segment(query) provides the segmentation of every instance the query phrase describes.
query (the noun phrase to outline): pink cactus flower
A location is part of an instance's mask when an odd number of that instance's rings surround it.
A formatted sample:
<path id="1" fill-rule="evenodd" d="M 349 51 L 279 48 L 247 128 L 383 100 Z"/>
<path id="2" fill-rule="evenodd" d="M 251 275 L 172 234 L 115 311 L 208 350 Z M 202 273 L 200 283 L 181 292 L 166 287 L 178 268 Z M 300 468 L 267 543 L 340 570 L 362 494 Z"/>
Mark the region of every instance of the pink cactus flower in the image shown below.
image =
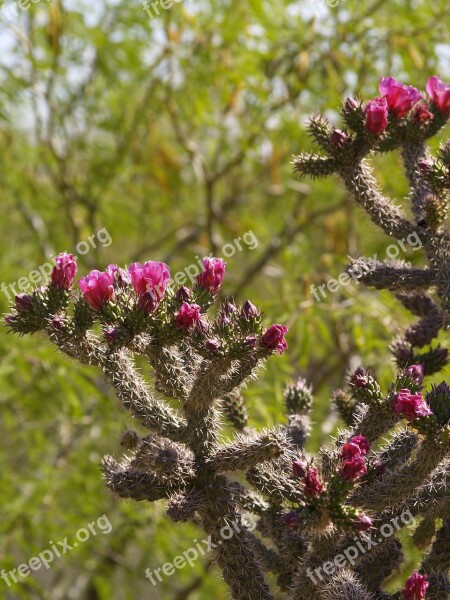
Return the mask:
<path id="1" fill-rule="evenodd" d="M 199 287 L 209 292 L 210 294 L 215 295 L 219 292 L 224 276 L 226 267 L 226 263 L 223 259 L 206 257 L 203 260 L 203 271 L 197 276 L 196 280 Z"/>
<path id="2" fill-rule="evenodd" d="M 128 269 L 131 277 L 131 282 L 135 291 L 138 296 L 138 309 L 149 314 L 155 310 L 164 296 L 170 277 L 170 272 L 169 268 L 165 263 L 154 261 L 148 261 L 142 264 L 138 263 L 131 264 Z"/>
<path id="3" fill-rule="evenodd" d="M 56 264 L 51 273 L 51 286 L 60 290 L 67 290 L 72 286 L 77 272 L 77 265 L 73 255 L 65 253 L 61 253 L 54 259 Z"/>
<path id="4" fill-rule="evenodd" d="M 379 87 L 380 94 L 386 99 L 388 106 L 396 118 L 400 118 L 406 115 L 411 110 L 412 106 L 422 98 L 422 96 L 418 90 L 412 86 L 407 86 L 397 81 L 391 77 L 381 79 Z"/>
<path id="5" fill-rule="evenodd" d="M 388 105 L 385 98 L 375 98 L 367 103 L 365 108 L 366 118 L 366 127 L 368 131 L 375 135 L 380 135 L 386 128 L 388 124 Z"/>
<path id="6" fill-rule="evenodd" d="M 288 347 L 287 343 L 284 337 L 288 331 L 287 327 L 279 324 L 274 324 L 266 330 L 262 337 L 262 342 L 265 347 L 271 350 L 274 350 L 282 354 Z"/>
<path id="7" fill-rule="evenodd" d="M 305 493 L 310 496 L 315 497 L 320 495 L 323 490 L 323 485 L 319 478 L 318 471 L 317 467 L 310 467 L 307 472 L 304 478 Z"/>
<path id="8" fill-rule="evenodd" d="M 410 390 L 406 389 L 403 389 L 395 395 L 392 401 L 392 405 L 395 413 L 402 414 L 410 421 L 414 420 L 418 418 L 427 416 L 432 414 L 431 410 L 421 393 L 411 394 Z"/>
<path id="9" fill-rule="evenodd" d="M 101 272 L 97 270 L 92 270 L 87 276 L 80 279 L 78 283 L 80 288 L 83 293 L 85 301 L 96 311 L 101 310 L 114 295 L 114 276 L 107 272 Z"/>
<path id="10" fill-rule="evenodd" d="M 356 444 L 360 449 L 361 455 L 365 455 L 369 452 L 370 448 L 370 442 L 362 435 L 359 435 L 352 437 L 350 441 L 351 444 Z"/>
<path id="11" fill-rule="evenodd" d="M 178 328 L 183 329 L 188 329 L 197 323 L 200 319 L 201 306 L 194 304 L 189 304 L 185 301 L 180 308 L 176 316 L 176 323 Z"/>
<path id="12" fill-rule="evenodd" d="M 367 468 L 365 460 L 363 454 L 358 454 L 350 458 L 343 460 L 340 470 L 340 474 L 345 481 L 351 482 L 355 481 L 367 473 Z"/>
<path id="13" fill-rule="evenodd" d="M 442 82 L 438 76 L 433 76 L 429 78 L 426 86 L 426 90 L 430 98 L 431 104 L 437 108 L 439 112 L 446 116 L 450 116 L 450 85 Z"/>
<path id="14" fill-rule="evenodd" d="M 414 573 L 408 578 L 402 591 L 403 596 L 404 600 L 424 600 L 426 596 L 426 592 L 429 585 L 427 575 L 421 575 L 418 571 L 414 571 Z"/>

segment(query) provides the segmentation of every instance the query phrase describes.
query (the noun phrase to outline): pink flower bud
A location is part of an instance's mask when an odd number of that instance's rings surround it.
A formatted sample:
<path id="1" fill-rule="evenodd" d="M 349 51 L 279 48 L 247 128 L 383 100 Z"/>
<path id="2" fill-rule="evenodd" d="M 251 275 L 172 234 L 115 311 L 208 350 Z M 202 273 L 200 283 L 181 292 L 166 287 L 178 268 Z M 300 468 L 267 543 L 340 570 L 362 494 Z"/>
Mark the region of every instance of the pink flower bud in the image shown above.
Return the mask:
<path id="1" fill-rule="evenodd" d="M 253 305 L 248 299 L 244 304 L 242 308 L 241 314 L 245 319 L 249 320 L 253 318 L 257 317 L 261 314 L 260 313 L 255 305 Z"/>
<path id="2" fill-rule="evenodd" d="M 450 85 L 442 82 L 438 76 L 433 76 L 429 78 L 426 86 L 426 90 L 430 98 L 431 104 L 437 108 L 439 112 L 446 116 L 450 116 Z"/>
<path id="3" fill-rule="evenodd" d="M 424 600 L 426 596 L 426 592 L 429 586 L 428 579 L 427 575 L 421 575 L 418 571 L 414 571 L 414 573 L 408 578 L 402 591 L 403 596 L 404 600 Z"/>
<path id="4" fill-rule="evenodd" d="M 97 311 L 107 304 L 114 294 L 114 276 L 106 272 L 101 272 L 97 270 L 92 270 L 87 276 L 80 279 L 78 283 L 83 293 L 85 301 L 95 310 Z"/>
<path id="5" fill-rule="evenodd" d="M 197 276 L 196 280 L 199 287 L 207 291 L 212 295 L 216 295 L 219 291 L 225 274 L 226 262 L 218 258 L 205 257 L 203 260 L 203 271 Z"/>
<path id="6" fill-rule="evenodd" d="M 414 420 L 418 418 L 427 416 L 432 414 L 431 410 L 421 393 L 411 394 L 410 390 L 406 389 L 403 389 L 394 396 L 391 403 L 395 413 L 402 414 L 410 421 Z"/>
<path id="7" fill-rule="evenodd" d="M 417 384 L 421 384 L 423 381 L 424 376 L 423 365 L 419 364 L 417 365 L 412 365 L 408 367 L 405 374 L 412 380 Z"/>
<path id="8" fill-rule="evenodd" d="M 361 367 L 359 367 L 355 372 L 352 378 L 351 382 L 355 387 L 355 388 L 359 389 L 367 387 L 369 381 L 368 377 L 368 373 Z"/>
<path id="9" fill-rule="evenodd" d="M 308 465 L 306 461 L 302 459 L 296 459 L 292 464 L 292 471 L 294 476 L 299 477 L 305 477 L 306 474 L 308 469 Z"/>
<path id="10" fill-rule="evenodd" d="M 55 316 L 52 320 L 52 325 L 55 329 L 60 330 L 62 330 L 64 326 L 64 322 L 62 318 L 59 316 Z"/>
<path id="11" fill-rule="evenodd" d="M 106 272 L 113 277 L 113 282 L 114 280 L 115 287 L 121 288 L 125 288 L 127 285 L 131 284 L 131 279 L 129 273 L 125 270 L 114 264 L 110 264 L 106 269 Z"/>
<path id="12" fill-rule="evenodd" d="M 281 355 L 288 347 L 287 343 L 284 337 L 288 330 L 285 326 L 278 324 L 274 324 L 266 330 L 262 337 L 262 342 L 265 347 L 271 350 L 278 351 Z"/>
<path id="13" fill-rule="evenodd" d="M 434 115 L 429 111 L 427 105 L 423 102 L 419 102 L 415 107 L 413 111 L 413 121 L 418 124 L 424 123 L 433 119 Z"/>
<path id="14" fill-rule="evenodd" d="M 388 124 L 388 106 L 386 100 L 383 98 L 375 98 L 367 103 L 365 108 L 366 118 L 366 127 L 368 131 L 375 135 L 380 135 L 386 128 Z"/>
<path id="15" fill-rule="evenodd" d="M 357 445 L 360 449 L 362 455 L 366 455 L 369 451 L 370 449 L 370 442 L 362 435 L 358 435 L 351 438 L 350 443 Z"/>
<path id="16" fill-rule="evenodd" d="M 340 148 L 344 146 L 348 140 L 349 138 L 348 134 L 343 131 L 339 129 L 335 129 L 330 136 L 330 142 L 333 147 Z"/>
<path id="17" fill-rule="evenodd" d="M 77 265 L 73 255 L 65 253 L 61 253 L 54 259 L 56 264 L 51 273 L 51 286 L 60 290 L 66 290 L 71 287 L 75 278 L 77 270 Z"/>
<path id="18" fill-rule="evenodd" d="M 343 461 L 340 470 L 340 474 L 343 478 L 345 480 L 352 483 L 367 473 L 367 469 L 364 457 L 361 453 L 354 456 Z"/>
<path id="19" fill-rule="evenodd" d="M 318 471 L 316 467 L 310 467 L 304 479 L 304 485 L 305 493 L 310 496 L 315 497 L 321 494 L 323 490 L 323 485 L 318 476 Z"/>
<path id="20" fill-rule="evenodd" d="M 196 304 L 189 304 L 184 302 L 180 308 L 176 316 L 176 323 L 178 328 L 183 329 L 188 329 L 197 323 L 200 319 L 201 307 Z"/>
<path id="21" fill-rule="evenodd" d="M 350 97 L 345 100 L 344 107 L 345 112 L 351 112 L 359 108 L 360 107 L 360 103 L 354 99 Z"/>
<path id="22" fill-rule="evenodd" d="M 210 328 L 210 327 L 209 323 L 205 320 L 201 318 L 200 318 L 197 323 L 196 325 L 196 329 L 201 335 L 205 335 L 209 332 Z"/>
<path id="23" fill-rule="evenodd" d="M 433 171 L 434 166 L 434 162 L 430 159 L 420 159 L 417 164 L 421 174 L 425 176 L 429 174 Z"/>
<path id="24" fill-rule="evenodd" d="M 224 304 L 223 309 L 224 313 L 228 315 L 231 315 L 237 312 L 237 310 L 236 306 L 232 303 L 228 301 Z"/>
<path id="25" fill-rule="evenodd" d="M 369 530 L 373 525 L 372 519 L 363 513 L 362 513 L 357 516 L 357 518 L 353 522 L 354 527 L 359 531 L 364 531 L 362 532 Z"/>
<path id="26" fill-rule="evenodd" d="M 400 118 L 406 115 L 411 110 L 412 106 L 422 98 L 422 96 L 418 90 L 412 86 L 407 86 L 397 81 L 391 77 L 381 79 L 379 87 L 380 94 L 385 98 L 390 109 L 396 118 Z"/>
<path id="27" fill-rule="evenodd" d="M 189 300 L 191 296 L 191 291 L 188 287 L 184 286 L 182 286 L 177 290 L 176 295 L 177 298 L 182 301 L 185 302 L 189 301 Z"/>
<path id="28" fill-rule="evenodd" d="M 283 520 L 284 524 L 290 527 L 298 527 L 300 524 L 300 519 L 298 514 L 294 511 L 290 511 L 283 516 Z"/>
<path id="29" fill-rule="evenodd" d="M 342 447 L 340 452 L 340 456 L 344 461 L 352 458 L 355 456 L 359 456 L 362 454 L 359 445 L 355 444 L 356 443 L 348 442 L 350 443 L 345 443 Z"/>
<path id="30" fill-rule="evenodd" d="M 259 339 L 255 336 L 253 336 L 249 335 L 251 336 L 246 336 L 245 341 L 246 346 L 251 347 L 257 346 L 256 345 Z"/>
<path id="31" fill-rule="evenodd" d="M 136 263 L 131 264 L 128 269 L 131 277 L 131 282 L 135 291 L 138 296 L 138 309 L 149 314 L 154 311 L 164 296 L 170 277 L 170 272 L 169 268 L 165 263 L 153 261 L 148 261 L 144 264 Z"/>
<path id="32" fill-rule="evenodd" d="M 220 341 L 214 338 L 206 341 L 205 346 L 207 350 L 213 353 L 220 349 L 221 345 Z"/>
<path id="33" fill-rule="evenodd" d="M 32 296 L 27 294 L 22 293 L 15 296 L 15 307 L 18 313 L 22 313 L 25 312 L 30 309 L 30 308 L 32 304 L 33 298 Z"/>
<path id="34" fill-rule="evenodd" d="M 117 328 L 113 327 L 110 327 L 105 330 L 104 334 L 107 341 L 107 342 L 112 343 L 116 341 L 119 337 L 119 332 Z"/>

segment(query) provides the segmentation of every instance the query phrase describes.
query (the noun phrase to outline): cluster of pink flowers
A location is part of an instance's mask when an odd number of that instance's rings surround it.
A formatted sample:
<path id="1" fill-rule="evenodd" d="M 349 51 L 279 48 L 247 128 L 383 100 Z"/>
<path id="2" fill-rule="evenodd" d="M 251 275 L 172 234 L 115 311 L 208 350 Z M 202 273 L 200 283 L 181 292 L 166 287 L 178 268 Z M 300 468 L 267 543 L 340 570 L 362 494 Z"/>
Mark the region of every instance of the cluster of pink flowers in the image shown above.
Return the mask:
<path id="1" fill-rule="evenodd" d="M 404 600 L 423 600 L 426 598 L 426 594 L 429 584 L 427 575 L 423 575 L 416 571 L 407 579 L 405 586 L 402 591 L 402 593 Z"/>
<path id="2" fill-rule="evenodd" d="M 301 478 L 303 483 L 305 492 L 308 496 L 315 497 L 319 496 L 322 492 L 324 487 L 319 477 L 319 473 L 317 468 L 313 466 L 309 466 L 303 459 L 298 459 L 293 462 L 292 468 L 294 476 Z"/>
<path id="3" fill-rule="evenodd" d="M 366 127 L 373 135 L 380 135 L 387 128 L 389 113 L 396 119 L 403 118 L 414 108 L 414 120 L 419 123 L 427 121 L 433 118 L 433 114 L 428 109 L 428 105 L 423 100 L 422 94 L 415 87 L 405 85 L 391 77 L 381 79 L 379 89 L 381 96 L 369 101 L 365 106 L 366 120 Z M 450 116 L 450 85 L 444 83 L 436 76 L 431 76 L 428 81 L 426 87 L 429 98 L 429 105 L 445 116 Z"/>
<path id="4" fill-rule="evenodd" d="M 397 414 L 401 414 L 407 418 L 410 422 L 421 417 L 430 416 L 432 412 L 426 401 L 423 397 L 421 393 L 412 394 L 409 389 L 401 389 L 393 398 L 391 402 L 393 410 Z"/>
<path id="5" fill-rule="evenodd" d="M 340 456 L 341 464 L 339 472 L 345 481 L 351 482 L 355 481 L 367 473 L 367 469 L 365 457 L 370 448 L 370 443 L 363 435 L 358 435 L 351 438 L 350 442 L 343 445 L 341 449 Z"/>

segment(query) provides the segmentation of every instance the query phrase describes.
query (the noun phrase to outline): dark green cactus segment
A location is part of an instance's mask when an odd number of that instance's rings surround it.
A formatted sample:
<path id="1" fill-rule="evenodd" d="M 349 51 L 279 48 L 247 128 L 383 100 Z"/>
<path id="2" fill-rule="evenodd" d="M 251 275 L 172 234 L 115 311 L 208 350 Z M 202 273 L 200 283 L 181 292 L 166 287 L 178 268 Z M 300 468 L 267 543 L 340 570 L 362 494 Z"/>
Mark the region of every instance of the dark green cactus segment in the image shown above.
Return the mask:
<path id="1" fill-rule="evenodd" d="M 236 430 L 241 431 L 248 425 L 248 413 L 244 397 L 241 392 L 226 395 L 222 400 L 222 409 L 225 417 Z"/>
<path id="2" fill-rule="evenodd" d="M 295 382 L 287 385 L 284 391 L 284 396 L 287 414 L 306 414 L 311 410 L 313 402 L 313 396 L 312 389 L 305 379 L 299 377 Z"/>
<path id="3" fill-rule="evenodd" d="M 450 422 L 450 388 L 444 381 L 441 384 L 432 386 L 432 389 L 426 396 L 427 401 L 437 420 L 439 426 L 443 427 Z"/>

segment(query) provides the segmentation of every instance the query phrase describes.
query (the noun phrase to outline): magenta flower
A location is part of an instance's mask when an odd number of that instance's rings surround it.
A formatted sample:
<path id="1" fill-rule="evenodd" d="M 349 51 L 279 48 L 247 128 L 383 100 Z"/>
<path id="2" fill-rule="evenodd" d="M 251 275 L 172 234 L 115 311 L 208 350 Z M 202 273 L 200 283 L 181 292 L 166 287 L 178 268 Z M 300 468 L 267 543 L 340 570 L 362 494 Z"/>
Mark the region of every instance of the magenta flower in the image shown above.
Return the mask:
<path id="1" fill-rule="evenodd" d="M 411 394 L 410 390 L 406 389 L 402 389 L 399 393 L 395 395 L 392 401 L 392 405 L 395 413 L 402 414 L 410 421 L 418 418 L 427 416 L 432 414 L 431 410 L 421 393 Z"/>
<path id="2" fill-rule="evenodd" d="M 350 443 L 358 446 L 362 455 L 366 455 L 370 449 L 370 442 L 362 435 L 358 435 L 351 438 Z"/>
<path id="3" fill-rule="evenodd" d="M 310 467 L 304 478 L 305 493 L 310 496 L 314 497 L 320 495 L 323 489 L 323 485 L 318 476 L 318 471 L 316 467 Z"/>
<path id="4" fill-rule="evenodd" d="M 30 308 L 32 304 L 33 298 L 32 296 L 27 294 L 22 293 L 15 296 L 15 307 L 17 311 L 17 312 L 21 313 L 26 312 Z"/>
<path id="5" fill-rule="evenodd" d="M 219 292 L 225 272 L 226 267 L 226 263 L 223 259 L 206 257 L 203 260 L 203 271 L 198 275 L 196 279 L 198 286 L 213 295 L 217 294 Z"/>
<path id="6" fill-rule="evenodd" d="M 400 118 L 406 115 L 411 110 L 412 106 L 422 98 L 422 96 L 418 90 L 412 86 L 407 86 L 397 81 L 391 77 L 381 79 L 379 87 L 380 94 L 385 98 L 390 109 L 396 118 Z"/>
<path id="7" fill-rule="evenodd" d="M 358 454 L 350 458 L 343 460 L 340 470 L 340 474 L 343 478 L 345 480 L 352 483 L 367 473 L 367 469 L 364 456 L 362 454 Z"/>
<path id="8" fill-rule="evenodd" d="M 426 86 L 426 90 L 430 98 L 432 104 L 444 115 L 449 116 L 450 114 L 450 85 L 442 82 L 438 76 L 433 76 L 429 78 Z"/>
<path id="9" fill-rule="evenodd" d="M 262 337 L 262 342 L 265 347 L 271 350 L 274 350 L 282 354 L 288 347 L 287 343 L 284 337 L 288 331 L 288 328 L 282 325 L 278 324 L 274 324 L 266 330 Z"/>
<path id="10" fill-rule="evenodd" d="M 406 375 L 413 381 L 418 384 L 421 384 L 423 380 L 424 376 L 423 364 L 419 364 L 415 365 L 412 365 L 406 369 Z"/>
<path id="11" fill-rule="evenodd" d="M 176 322 L 177 326 L 181 329 L 187 329 L 196 324 L 200 319 L 201 306 L 194 304 L 189 304 L 184 302 L 180 308 L 176 316 Z"/>
<path id="12" fill-rule="evenodd" d="M 131 277 L 131 282 L 135 291 L 139 298 L 138 303 L 138 309 L 149 314 L 154 311 L 164 296 L 170 277 L 170 272 L 169 268 L 165 263 L 153 261 L 148 261 L 143 264 L 137 263 L 131 264 L 128 269 Z"/>
<path id="13" fill-rule="evenodd" d="M 67 290 L 72 286 L 77 272 L 77 264 L 72 254 L 62 253 L 54 258 L 56 265 L 51 272 L 51 286 L 60 290 Z"/>
<path id="14" fill-rule="evenodd" d="M 388 122 L 388 105 L 385 98 L 375 98 L 367 103 L 365 108 L 366 118 L 366 129 L 375 135 L 379 135 L 386 129 Z"/>
<path id="15" fill-rule="evenodd" d="M 353 521 L 353 524 L 356 530 L 361 531 L 366 531 L 370 529 L 373 525 L 372 519 L 363 513 L 362 513 L 357 516 L 356 520 Z"/>
<path id="16" fill-rule="evenodd" d="M 429 585 L 427 575 L 421 575 L 418 571 L 414 571 L 414 573 L 408 578 L 402 591 L 403 596 L 404 600 L 424 600 L 426 596 L 426 592 Z"/>
<path id="17" fill-rule="evenodd" d="M 344 444 L 341 449 L 340 454 L 341 459 L 345 461 L 351 459 L 356 456 L 360 456 L 362 455 L 360 446 L 359 445 L 355 443 L 350 442 L 345 444 Z"/>
<path id="18" fill-rule="evenodd" d="M 97 311 L 107 304 L 109 300 L 113 297 L 114 291 L 114 276 L 107 272 L 101 272 L 97 270 L 93 270 L 85 277 L 81 278 L 78 282 L 79 286 L 83 293 L 85 301 L 95 310 Z"/>

